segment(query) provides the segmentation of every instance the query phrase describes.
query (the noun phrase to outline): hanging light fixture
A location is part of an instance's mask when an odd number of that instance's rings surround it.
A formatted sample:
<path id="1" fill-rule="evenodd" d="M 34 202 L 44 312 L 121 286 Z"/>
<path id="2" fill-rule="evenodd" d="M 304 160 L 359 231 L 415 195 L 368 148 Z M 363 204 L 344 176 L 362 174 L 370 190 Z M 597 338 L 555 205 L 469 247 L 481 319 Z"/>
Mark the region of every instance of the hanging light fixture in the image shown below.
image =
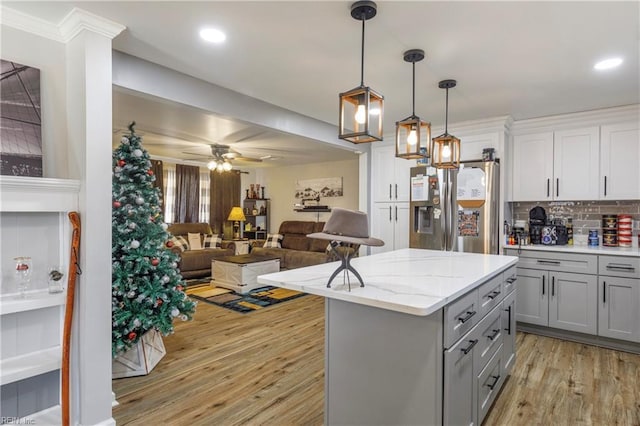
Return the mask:
<path id="1" fill-rule="evenodd" d="M 456 80 L 444 80 L 439 82 L 439 88 L 446 89 L 446 104 L 445 127 L 445 133 L 432 139 L 431 152 L 431 165 L 439 169 L 458 169 L 460 162 L 460 139 L 452 135 L 448 134 L 448 90 L 456 86 Z"/>
<path id="2" fill-rule="evenodd" d="M 400 121 L 396 122 L 396 157 L 407 159 L 417 159 L 429 157 L 428 149 L 430 144 L 431 136 L 431 128 L 430 123 L 425 122 L 415 115 L 415 63 L 421 61 L 425 56 L 424 51 L 419 49 L 414 49 L 404 52 L 404 61 L 412 63 L 413 72 L 412 95 L 412 115 Z"/>
<path id="3" fill-rule="evenodd" d="M 344 93 L 340 93 L 339 138 L 358 144 L 367 142 L 382 141 L 383 103 L 384 97 L 364 84 L 364 53 L 365 21 L 374 17 L 377 12 L 377 5 L 372 1 L 359 1 L 352 4 L 351 9 L 351 16 L 355 19 L 362 21 L 361 68 L 361 81 L 359 86 Z"/>

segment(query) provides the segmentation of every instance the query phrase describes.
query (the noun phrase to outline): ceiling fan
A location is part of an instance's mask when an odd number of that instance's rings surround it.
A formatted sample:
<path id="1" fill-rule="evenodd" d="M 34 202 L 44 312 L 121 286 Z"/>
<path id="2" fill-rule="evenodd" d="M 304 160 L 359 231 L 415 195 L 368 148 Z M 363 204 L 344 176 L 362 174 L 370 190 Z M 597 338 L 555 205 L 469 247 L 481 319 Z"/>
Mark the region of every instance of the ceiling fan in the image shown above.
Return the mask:
<path id="1" fill-rule="evenodd" d="M 219 172 L 228 171 L 232 169 L 232 161 L 262 162 L 263 159 L 243 156 L 240 152 L 232 149 L 229 145 L 217 144 L 209 144 L 211 151 L 210 161 L 207 163 L 207 167 L 211 170 L 216 170 Z M 201 157 L 193 159 L 201 160 Z"/>

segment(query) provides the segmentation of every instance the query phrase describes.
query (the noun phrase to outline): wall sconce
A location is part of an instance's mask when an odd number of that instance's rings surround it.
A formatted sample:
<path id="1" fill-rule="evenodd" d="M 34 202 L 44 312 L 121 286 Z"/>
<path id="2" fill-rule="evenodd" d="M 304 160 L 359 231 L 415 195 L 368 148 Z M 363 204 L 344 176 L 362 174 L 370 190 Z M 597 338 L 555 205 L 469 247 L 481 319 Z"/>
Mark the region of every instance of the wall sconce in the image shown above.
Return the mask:
<path id="1" fill-rule="evenodd" d="M 407 159 L 415 159 L 426 158 L 430 155 L 428 151 L 431 139 L 431 128 L 430 123 L 425 122 L 415 115 L 415 63 L 421 61 L 425 56 L 424 51 L 419 49 L 414 49 L 404 52 L 404 61 L 412 63 L 413 72 L 412 89 L 412 115 L 400 121 L 396 122 L 396 157 Z"/>
<path id="2" fill-rule="evenodd" d="M 240 226 L 240 222 L 247 220 L 241 207 L 232 207 L 232 210 L 231 210 L 227 220 L 230 221 L 234 221 L 233 227 L 234 233 L 233 239 L 237 240 L 240 239 L 239 230 Z"/>
<path id="3" fill-rule="evenodd" d="M 365 21 L 374 17 L 377 12 L 377 5 L 372 1 L 359 1 L 352 4 L 351 9 L 351 16 L 355 19 L 362 21 L 361 68 L 361 81 L 359 86 L 339 95 L 339 138 L 356 144 L 377 141 L 382 141 L 382 133 L 383 111 L 384 97 L 364 84 L 364 55 Z"/>
<path id="4" fill-rule="evenodd" d="M 459 168 L 460 160 L 460 139 L 452 135 L 448 134 L 448 89 L 456 86 L 457 82 L 454 80 L 444 80 L 439 82 L 439 88 L 446 89 L 446 103 L 445 130 L 444 134 L 432 139 L 431 152 L 431 165 L 439 169 L 455 169 Z"/>

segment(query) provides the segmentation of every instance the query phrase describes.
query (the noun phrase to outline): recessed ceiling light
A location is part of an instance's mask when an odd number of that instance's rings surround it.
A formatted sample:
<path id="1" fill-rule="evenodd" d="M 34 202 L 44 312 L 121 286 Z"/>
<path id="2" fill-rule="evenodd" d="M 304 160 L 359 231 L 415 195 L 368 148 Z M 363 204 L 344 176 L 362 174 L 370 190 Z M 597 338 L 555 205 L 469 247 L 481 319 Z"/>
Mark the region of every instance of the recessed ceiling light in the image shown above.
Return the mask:
<path id="1" fill-rule="evenodd" d="M 226 40 L 226 35 L 221 31 L 217 29 L 211 28 L 205 28 L 199 31 L 200 37 L 206 41 L 214 43 L 220 43 Z"/>
<path id="2" fill-rule="evenodd" d="M 597 62 L 594 66 L 594 69 L 599 70 L 605 70 L 609 69 L 614 68 L 622 64 L 623 61 L 622 58 L 611 58 Z"/>

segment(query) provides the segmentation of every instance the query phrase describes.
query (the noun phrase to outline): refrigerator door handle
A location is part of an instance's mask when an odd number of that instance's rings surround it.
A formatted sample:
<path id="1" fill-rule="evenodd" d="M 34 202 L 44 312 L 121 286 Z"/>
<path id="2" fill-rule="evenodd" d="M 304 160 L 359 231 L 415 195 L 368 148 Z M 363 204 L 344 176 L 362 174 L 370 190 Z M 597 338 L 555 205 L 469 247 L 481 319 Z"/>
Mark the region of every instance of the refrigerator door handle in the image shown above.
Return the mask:
<path id="1" fill-rule="evenodd" d="M 389 220 L 391 223 L 392 219 L 392 208 L 393 207 L 389 206 Z"/>
<path id="2" fill-rule="evenodd" d="M 398 219 L 398 208 L 399 207 L 395 206 L 395 220 L 397 223 Z"/>

